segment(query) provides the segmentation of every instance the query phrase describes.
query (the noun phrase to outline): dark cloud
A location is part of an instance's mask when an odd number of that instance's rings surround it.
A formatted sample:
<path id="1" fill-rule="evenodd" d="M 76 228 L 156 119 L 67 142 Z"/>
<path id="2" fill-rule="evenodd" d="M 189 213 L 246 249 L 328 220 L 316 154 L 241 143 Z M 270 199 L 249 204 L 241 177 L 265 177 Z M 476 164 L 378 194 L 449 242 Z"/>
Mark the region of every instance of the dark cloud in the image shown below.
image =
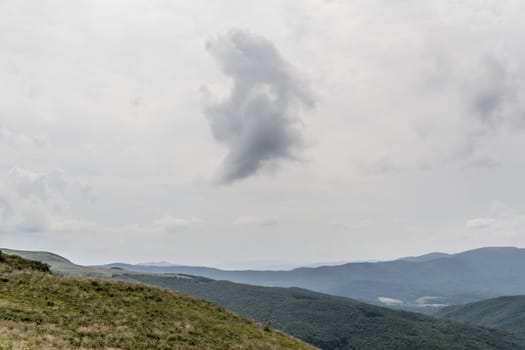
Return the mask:
<path id="1" fill-rule="evenodd" d="M 299 151 L 304 147 L 300 127 L 301 123 L 298 114 L 301 107 L 312 108 L 316 102 L 308 86 L 295 69 L 281 57 L 280 53 L 268 39 L 240 30 L 232 30 L 226 34 L 208 42 L 206 48 L 219 64 L 224 74 L 232 79 L 233 85 L 228 98 L 217 102 L 212 101 L 204 88 L 206 100 L 204 110 L 209 121 L 214 138 L 228 147 L 228 153 L 223 162 L 223 167 L 220 178 L 221 182 L 230 183 L 257 173 L 263 167 L 282 160 L 297 159 Z"/>
<path id="2" fill-rule="evenodd" d="M 478 77 L 475 81 L 475 86 L 472 101 L 472 105 L 477 116 L 484 125 L 493 128 L 499 127 L 509 122 L 515 117 L 509 108 L 516 102 L 516 98 L 519 87 L 514 77 L 505 63 L 495 58 L 485 58 L 482 65 L 482 69 Z"/>

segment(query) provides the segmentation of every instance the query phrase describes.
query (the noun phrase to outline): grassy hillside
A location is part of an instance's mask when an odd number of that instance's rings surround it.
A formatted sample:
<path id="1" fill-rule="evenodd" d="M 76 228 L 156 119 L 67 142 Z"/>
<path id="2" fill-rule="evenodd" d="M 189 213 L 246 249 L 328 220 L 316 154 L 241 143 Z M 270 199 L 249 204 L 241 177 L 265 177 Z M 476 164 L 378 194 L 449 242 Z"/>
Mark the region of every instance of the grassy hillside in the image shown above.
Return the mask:
<path id="1" fill-rule="evenodd" d="M 525 296 L 506 296 L 463 305 L 458 305 L 445 308 L 436 314 L 437 316 L 452 319 L 463 321 L 469 323 L 506 330 L 521 336 L 525 337 Z"/>
<path id="2" fill-rule="evenodd" d="M 483 349 L 525 349 L 525 341 L 503 332 L 435 318 L 419 314 L 393 310 L 368 304 L 345 298 L 331 296 L 297 288 L 276 288 L 245 285 L 224 281 L 216 281 L 204 278 L 193 278 L 183 279 L 167 275 L 142 274 L 120 275 L 120 277 L 177 290 L 212 301 L 228 309 L 263 323 L 271 322 L 274 327 L 323 349 L 343 350 L 348 349 L 370 350 L 383 349 L 417 350 L 422 349 L 436 350 Z"/>
<path id="3" fill-rule="evenodd" d="M 28 261 L 19 257 L 1 254 L 0 261 L 0 349 L 288 349 L 312 349 L 308 345 L 230 313 L 211 303 L 165 290 L 129 282 L 62 277 L 49 272 L 47 265 Z"/>

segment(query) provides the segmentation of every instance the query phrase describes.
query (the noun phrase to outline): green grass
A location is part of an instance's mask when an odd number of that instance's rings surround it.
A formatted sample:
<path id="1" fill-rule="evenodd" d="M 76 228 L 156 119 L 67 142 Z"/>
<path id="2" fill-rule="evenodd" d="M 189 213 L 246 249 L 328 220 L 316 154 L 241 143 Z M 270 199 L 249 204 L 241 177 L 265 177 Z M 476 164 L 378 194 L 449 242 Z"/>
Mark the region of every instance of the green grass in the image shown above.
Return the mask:
<path id="1" fill-rule="evenodd" d="M 162 289 L 129 282 L 63 277 L 49 272 L 47 265 L 8 255 L 2 254 L 0 265 L 0 349 L 289 349 L 313 349 L 297 340 L 231 313 L 212 303 Z"/>
<path id="2" fill-rule="evenodd" d="M 50 267 L 48 264 L 37 261 L 25 259 L 19 256 L 15 255 L 9 255 L 5 254 L 0 251 L 0 263 L 3 269 L 6 273 L 9 272 L 24 270 L 29 270 L 45 272 L 50 273 Z"/>

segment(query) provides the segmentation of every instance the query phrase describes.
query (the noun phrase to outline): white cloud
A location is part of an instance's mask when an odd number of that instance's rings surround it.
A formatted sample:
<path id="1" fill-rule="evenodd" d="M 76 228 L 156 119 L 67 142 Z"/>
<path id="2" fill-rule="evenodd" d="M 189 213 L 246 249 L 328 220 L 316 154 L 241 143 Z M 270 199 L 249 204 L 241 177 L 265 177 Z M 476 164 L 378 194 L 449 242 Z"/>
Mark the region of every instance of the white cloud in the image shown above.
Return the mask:
<path id="1" fill-rule="evenodd" d="M 198 225 L 202 224 L 204 221 L 197 218 L 193 218 L 187 219 L 175 217 L 168 215 L 166 215 L 158 219 L 153 222 L 153 226 L 159 228 L 164 231 L 169 232 L 178 232 L 182 230 L 186 230 L 191 228 L 195 228 Z"/>
<path id="2" fill-rule="evenodd" d="M 279 218 L 275 217 L 266 217 L 246 216 L 241 216 L 237 218 L 236 218 L 233 223 L 234 225 L 243 226 L 270 226 L 277 225 L 279 222 Z"/>
<path id="3" fill-rule="evenodd" d="M 0 182 L 0 232 L 14 233 L 46 232 L 52 230 L 70 215 L 71 203 L 76 198 L 83 197 L 83 185 L 70 178 L 60 169 L 44 172 L 37 172 L 14 166 Z"/>
<path id="4" fill-rule="evenodd" d="M 20 132 L 15 131 L 5 126 L 0 126 L 0 141 L 8 145 L 16 147 L 33 146 L 44 146 L 44 141 L 38 138 L 30 136 Z"/>
<path id="5" fill-rule="evenodd" d="M 525 231 L 525 214 L 522 212 L 500 201 L 495 201 L 490 211 L 491 216 L 476 218 L 467 221 L 466 226 L 468 229 L 475 230 L 482 230 L 483 234 L 488 237 L 498 238 L 508 238 L 515 242 L 519 241 Z"/>
<path id="6" fill-rule="evenodd" d="M 496 223 L 496 219 L 492 218 L 475 218 L 468 221 L 467 220 L 466 227 L 469 229 L 484 229 L 489 227 L 495 224 Z"/>
<path id="7" fill-rule="evenodd" d="M 334 222 L 329 225 L 332 230 L 339 231 L 349 231 L 353 228 L 351 226 L 343 222 Z"/>

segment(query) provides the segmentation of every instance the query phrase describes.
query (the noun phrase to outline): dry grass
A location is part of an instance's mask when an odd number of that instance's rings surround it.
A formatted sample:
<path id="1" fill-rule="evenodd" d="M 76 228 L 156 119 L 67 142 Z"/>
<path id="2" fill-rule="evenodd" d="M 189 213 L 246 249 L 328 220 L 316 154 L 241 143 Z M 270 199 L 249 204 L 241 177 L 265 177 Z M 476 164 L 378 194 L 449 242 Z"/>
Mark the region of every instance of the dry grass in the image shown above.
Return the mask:
<path id="1" fill-rule="evenodd" d="M 260 325 L 230 313 L 214 304 L 165 290 L 126 282 L 61 277 L 42 271 L 37 271 L 30 268 L 14 269 L 5 261 L 0 263 L 0 349 L 182 349 L 313 349 L 306 344 L 275 331 L 267 331 Z"/>

